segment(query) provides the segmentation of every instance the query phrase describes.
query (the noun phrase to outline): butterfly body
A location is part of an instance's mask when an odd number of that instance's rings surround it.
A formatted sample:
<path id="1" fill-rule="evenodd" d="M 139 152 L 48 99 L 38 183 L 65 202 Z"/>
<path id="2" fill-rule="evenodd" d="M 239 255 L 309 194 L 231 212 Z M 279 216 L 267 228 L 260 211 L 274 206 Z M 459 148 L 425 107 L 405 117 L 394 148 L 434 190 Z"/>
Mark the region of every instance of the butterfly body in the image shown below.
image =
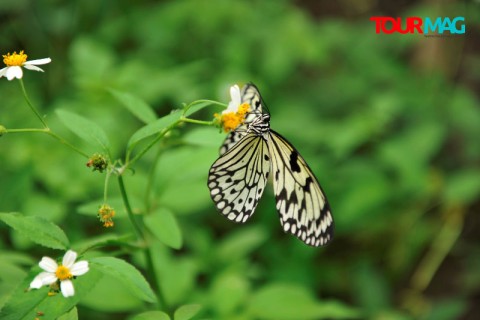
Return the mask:
<path id="1" fill-rule="evenodd" d="M 236 222 L 245 222 L 253 213 L 263 193 L 270 175 L 272 176 L 277 209 L 284 231 L 291 233 L 307 244 L 313 246 L 326 245 L 333 237 L 333 220 L 326 197 L 315 176 L 303 158 L 293 146 L 283 137 L 270 128 L 270 116 L 262 100 L 257 88 L 250 83 L 242 89 L 242 102 L 248 103 L 251 108 L 246 118 L 245 123 L 229 134 L 220 150 L 220 156 L 214 163 L 209 172 L 208 185 L 212 199 L 215 203 L 218 210 L 229 219 Z"/>

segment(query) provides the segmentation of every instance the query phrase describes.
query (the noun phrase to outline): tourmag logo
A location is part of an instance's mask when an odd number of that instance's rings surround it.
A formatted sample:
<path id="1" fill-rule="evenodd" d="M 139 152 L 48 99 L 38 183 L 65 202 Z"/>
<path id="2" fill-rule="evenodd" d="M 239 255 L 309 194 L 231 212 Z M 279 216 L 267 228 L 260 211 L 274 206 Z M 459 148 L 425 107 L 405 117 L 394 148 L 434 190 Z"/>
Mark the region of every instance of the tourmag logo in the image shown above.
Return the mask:
<path id="1" fill-rule="evenodd" d="M 376 23 L 376 34 L 380 33 L 391 34 L 396 32 L 401 34 L 405 34 L 409 33 L 412 34 L 416 33 L 426 35 L 444 35 L 465 34 L 466 29 L 465 18 L 461 16 L 453 17 L 455 18 L 445 17 L 438 17 L 433 19 L 429 17 L 408 17 L 403 20 L 403 19 L 399 17 L 395 18 L 386 16 L 376 16 L 369 18 Z"/>

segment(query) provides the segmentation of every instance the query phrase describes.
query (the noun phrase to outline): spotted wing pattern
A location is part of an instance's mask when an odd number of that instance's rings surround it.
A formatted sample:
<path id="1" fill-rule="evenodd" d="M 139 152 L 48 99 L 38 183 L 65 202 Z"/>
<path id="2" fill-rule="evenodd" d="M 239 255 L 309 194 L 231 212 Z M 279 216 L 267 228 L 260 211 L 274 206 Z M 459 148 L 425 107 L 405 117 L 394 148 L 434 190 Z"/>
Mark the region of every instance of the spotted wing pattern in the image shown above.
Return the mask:
<path id="1" fill-rule="evenodd" d="M 212 166 L 209 173 L 208 184 L 211 196 L 216 205 L 217 209 L 231 220 L 238 222 L 244 222 L 252 215 L 265 188 L 270 171 L 272 171 L 274 191 L 281 224 L 285 232 L 291 233 L 308 245 L 319 246 L 327 244 L 333 237 L 334 225 L 329 203 L 315 176 L 303 158 L 293 146 L 283 137 L 269 128 L 269 115 L 258 90 L 252 83 L 244 87 L 242 93 L 242 102 L 248 102 L 252 108 L 244 124 L 228 135 L 220 151 L 221 156 Z"/>
<path id="2" fill-rule="evenodd" d="M 308 245 L 315 246 L 326 245 L 333 237 L 333 230 L 334 226 L 329 204 L 326 199 L 325 195 L 313 173 L 303 158 L 293 146 L 285 139 L 271 129 L 268 142 L 269 153 L 271 156 L 273 184 L 276 201 L 276 208 L 279 213 L 281 224 L 285 232 L 289 232 L 297 237 Z"/>
<path id="3" fill-rule="evenodd" d="M 229 219 L 238 222 L 245 222 L 253 213 L 266 186 L 270 168 L 270 162 L 267 144 L 263 138 L 253 133 L 248 133 L 236 144 L 228 151 L 218 159 L 214 163 L 209 171 L 208 184 L 211 196 L 218 210 Z"/>

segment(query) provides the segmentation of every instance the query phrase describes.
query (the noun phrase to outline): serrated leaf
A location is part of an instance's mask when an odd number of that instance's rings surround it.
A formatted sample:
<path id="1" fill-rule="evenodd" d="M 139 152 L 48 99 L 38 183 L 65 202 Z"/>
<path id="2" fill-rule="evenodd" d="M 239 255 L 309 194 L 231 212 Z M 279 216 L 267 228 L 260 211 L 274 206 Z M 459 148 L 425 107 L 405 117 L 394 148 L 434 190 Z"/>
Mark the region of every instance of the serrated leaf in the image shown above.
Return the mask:
<path id="1" fill-rule="evenodd" d="M 96 266 L 99 271 L 110 275 L 121 281 L 132 290 L 132 293 L 139 298 L 148 302 L 155 302 L 156 298 L 154 293 L 149 284 L 141 273 L 135 267 L 123 260 L 112 257 L 98 257 L 90 260 L 91 264 Z"/>
<path id="2" fill-rule="evenodd" d="M 15 290 L 10 298 L 0 312 L 0 319 L 5 320 L 31 320 L 37 317 L 41 319 L 56 319 L 60 316 L 66 313 L 79 303 L 80 300 L 88 294 L 91 289 L 98 281 L 102 274 L 91 270 L 85 274 L 73 280 L 75 295 L 72 297 L 66 298 L 60 293 L 53 296 L 48 296 L 49 287 L 45 286 L 39 289 L 26 290 L 34 277 L 40 272 L 40 268 L 36 266 L 30 270 L 29 276 L 25 278 L 21 284 Z M 39 311 L 42 315 L 40 318 Z"/>
<path id="3" fill-rule="evenodd" d="M 173 110 L 172 113 L 160 118 L 153 122 L 141 128 L 134 133 L 129 140 L 128 145 L 128 149 L 131 150 L 139 141 L 148 137 L 155 134 L 159 133 L 176 122 L 181 118 L 182 114 L 181 110 Z"/>
<path id="4" fill-rule="evenodd" d="M 175 311 L 174 316 L 174 320 L 189 320 L 195 316 L 200 310 L 201 309 L 201 305 L 197 304 L 191 304 L 187 305 L 184 305 L 180 307 Z"/>
<path id="5" fill-rule="evenodd" d="M 92 144 L 94 144 L 101 147 L 104 151 L 108 153 L 110 145 L 107 135 L 101 127 L 87 118 L 66 110 L 59 109 L 55 111 L 59 118 L 64 124 L 68 129 L 81 138 Z"/>
<path id="6" fill-rule="evenodd" d="M 169 210 L 164 208 L 160 208 L 151 214 L 147 215 L 144 219 L 146 227 L 150 230 L 154 236 L 165 244 L 175 249 L 180 249 L 182 245 L 182 235 L 176 219 L 173 213 Z"/>
<path id="7" fill-rule="evenodd" d="M 152 122 L 156 120 L 156 115 L 150 106 L 144 101 L 138 97 L 130 93 L 118 91 L 119 90 L 109 89 L 108 91 L 129 111 L 136 117 L 143 122 L 147 124 Z"/>
<path id="8" fill-rule="evenodd" d="M 135 315 L 131 320 L 170 320 L 170 318 L 166 313 L 159 311 L 149 311 L 139 314 Z"/>
<path id="9" fill-rule="evenodd" d="M 18 232 L 27 237 L 34 242 L 43 246 L 55 249 L 61 249 L 66 250 L 69 246 L 69 241 L 62 229 L 55 224 L 39 216 L 23 216 L 17 213 L 0 213 L 0 219 Z"/>

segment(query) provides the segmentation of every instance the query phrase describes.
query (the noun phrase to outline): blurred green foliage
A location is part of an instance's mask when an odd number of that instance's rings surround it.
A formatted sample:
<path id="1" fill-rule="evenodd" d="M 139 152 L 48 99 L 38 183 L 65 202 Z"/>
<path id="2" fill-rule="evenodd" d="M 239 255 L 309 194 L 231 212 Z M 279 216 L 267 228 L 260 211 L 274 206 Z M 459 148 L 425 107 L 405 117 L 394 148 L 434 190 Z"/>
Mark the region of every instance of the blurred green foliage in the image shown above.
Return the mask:
<path id="1" fill-rule="evenodd" d="M 281 231 L 272 191 L 267 191 L 253 218 L 246 225 L 233 224 L 216 212 L 206 186 L 207 174 L 224 136 L 214 129 L 190 125 L 174 130 L 164 142 L 155 173 L 150 171 L 157 152 L 152 149 L 125 179 L 135 213 L 155 212 L 149 217 L 151 232 L 160 240 L 152 240 L 154 265 L 165 304 L 160 310 L 182 320 L 201 309 L 194 319 L 474 319 L 478 309 L 480 255 L 478 214 L 480 189 L 480 59 L 478 52 L 480 4 L 453 1 L 448 4 L 410 1 L 406 4 L 365 1 L 341 1 L 335 4 L 311 1 L 95 1 L 25 0 L 0 3 L 0 46 L 3 54 L 24 49 L 31 59 L 52 57 L 43 74 L 26 71 L 24 81 L 30 96 L 54 130 L 91 154 L 101 151 L 72 134 L 61 122 L 57 109 L 80 114 L 96 123 L 107 132 L 114 160 L 123 156 L 129 137 L 144 124 L 117 100 L 124 92 L 153 106 L 158 118 L 196 99 L 211 99 L 227 102 L 229 85 L 252 81 L 259 87 L 272 115 L 271 126 L 291 141 L 305 157 L 329 197 L 336 225 L 336 237 L 327 248 L 311 248 Z M 8 134 L 0 137 L 0 212 L 18 211 L 28 216 L 40 216 L 61 226 L 74 247 L 88 246 L 88 241 L 104 241 L 108 246 L 90 254 L 93 259 L 100 251 L 126 259 L 143 270 L 148 262 L 121 245 L 121 237 L 132 232 L 113 179 L 110 184 L 108 203 L 118 211 L 114 230 L 103 229 L 95 216 L 103 196 L 103 177 L 84 166 L 86 161 L 44 134 Z M 114 278 L 90 276 L 98 282 L 77 307 L 80 319 L 166 319 L 164 314 L 134 296 L 129 288 Z M 0 305 L 4 305 L 13 289 L 20 283 L 28 285 L 27 272 L 43 255 L 60 256 L 64 253 L 46 250 L 3 224 L 0 245 Z M 420 35 L 376 35 L 370 17 L 376 15 L 403 16 L 466 16 L 467 35 L 448 38 L 426 38 Z M 8 128 L 37 127 L 37 121 L 23 101 L 18 83 L 1 78 L 0 124 Z M 208 121 L 218 109 L 211 107 L 194 115 Z M 152 173 L 155 177 L 153 187 L 145 184 Z"/>

